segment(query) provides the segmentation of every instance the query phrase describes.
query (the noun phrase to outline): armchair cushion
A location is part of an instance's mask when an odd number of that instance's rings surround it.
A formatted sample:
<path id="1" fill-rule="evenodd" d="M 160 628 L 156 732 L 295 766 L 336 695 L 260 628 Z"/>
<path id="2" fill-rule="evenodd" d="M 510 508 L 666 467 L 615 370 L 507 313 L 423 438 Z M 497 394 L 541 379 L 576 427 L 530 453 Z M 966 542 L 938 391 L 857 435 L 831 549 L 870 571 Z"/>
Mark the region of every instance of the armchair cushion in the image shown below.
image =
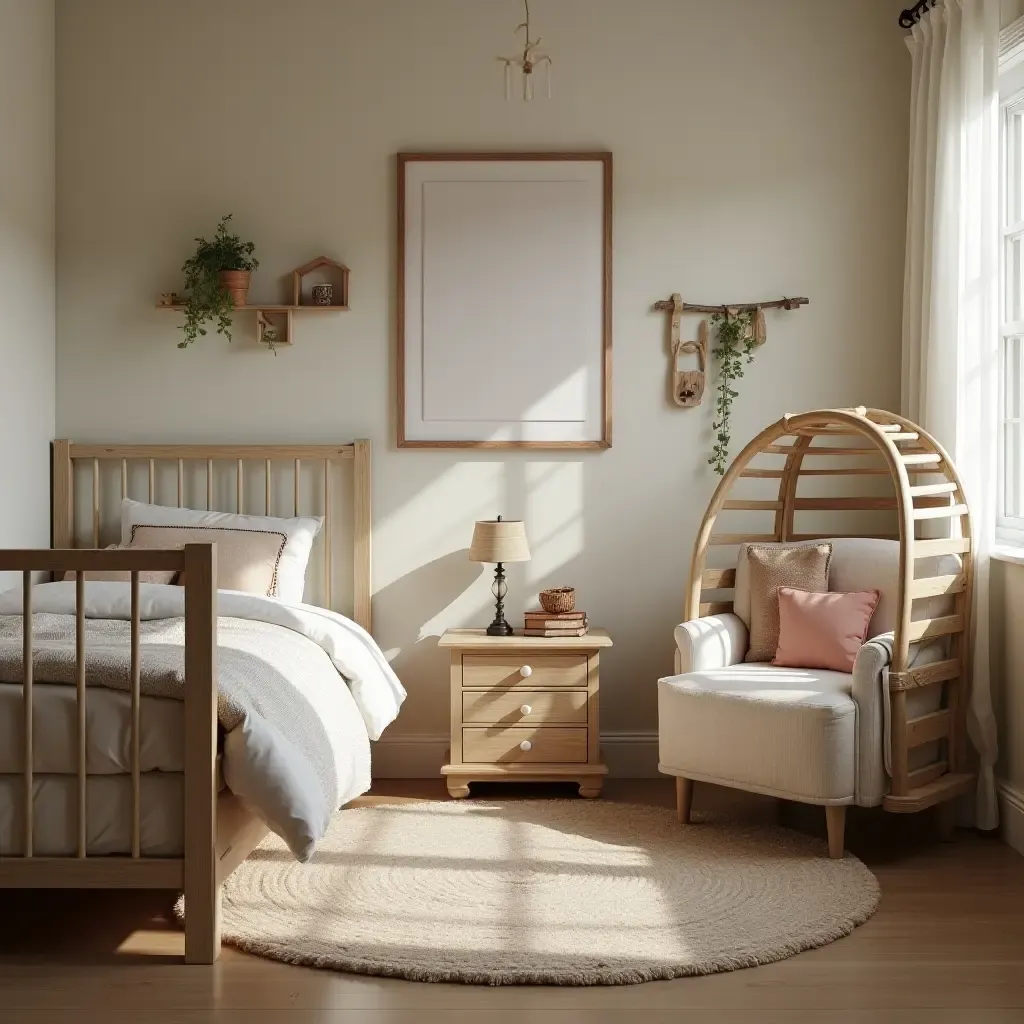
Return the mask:
<path id="1" fill-rule="evenodd" d="M 889 766 L 887 670 L 891 660 L 892 634 L 872 638 L 859 649 L 852 674 L 797 670 L 744 662 L 747 629 L 736 614 L 720 614 L 680 624 L 675 629 L 680 671 L 688 674 L 659 680 L 660 767 L 667 772 L 786 797 L 826 801 L 847 788 L 860 806 L 877 806 L 887 791 Z M 909 695 L 908 708 L 912 716 L 936 709 L 919 701 L 935 700 L 932 687 Z M 813 763 L 798 764 L 801 758 L 824 755 L 847 758 L 847 766 L 815 767 Z M 940 642 L 918 656 L 933 660 L 944 656 Z M 758 762 L 771 766 L 772 784 L 755 768 Z M 738 726 L 728 709 L 739 707 Z M 921 763 L 928 763 L 925 748 L 921 748 Z M 796 764 L 785 751 L 795 751 Z M 704 688 L 714 692 L 702 698 Z"/>
<path id="2" fill-rule="evenodd" d="M 718 615 L 703 617 L 676 625 L 674 633 L 678 653 L 677 670 L 682 673 L 728 667 L 744 661 L 748 643 L 748 628 L 736 614 L 726 613 Z"/>
<path id="3" fill-rule="evenodd" d="M 664 772 L 806 802 L 829 804 L 853 803 L 856 798 L 856 707 L 850 695 L 852 676 L 832 671 L 780 668 L 764 664 L 746 663 L 720 669 L 696 671 L 659 680 L 659 767 Z"/>

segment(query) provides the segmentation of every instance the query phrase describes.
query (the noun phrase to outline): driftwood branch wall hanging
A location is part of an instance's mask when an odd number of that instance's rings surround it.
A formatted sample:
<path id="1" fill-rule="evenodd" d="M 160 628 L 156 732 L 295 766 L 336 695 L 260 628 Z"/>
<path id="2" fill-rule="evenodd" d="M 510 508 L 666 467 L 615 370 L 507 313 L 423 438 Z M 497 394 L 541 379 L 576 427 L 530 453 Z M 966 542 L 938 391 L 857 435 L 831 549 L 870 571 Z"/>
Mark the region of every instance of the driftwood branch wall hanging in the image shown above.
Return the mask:
<path id="1" fill-rule="evenodd" d="M 680 407 L 694 407 L 701 403 L 705 390 L 709 328 L 707 319 L 699 321 L 697 341 L 680 341 L 681 316 L 685 312 L 709 313 L 711 324 L 715 329 L 716 343 L 712 351 L 719 364 L 716 404 L 716 418 L 713 423 L 715 443 L 709 463 L 719 475 L 724 475 L 728 462 L 732 402 L 739 394 L 734 389 L 735 382 L 744 375 L 744 367 L 752 361 L 754 350 L 766 341 L 766 325 L 763 310 L 774 308 L 792 310 L 809 303 L 808 298 L 798 297 L 754 303 L 714 306 L 683 302 L 679 294 L 673 294 L 669 299 L 656 302 L 653 309 L 670 312 L 671 391 L 673 400 Z M 679 357 L 684 354 L 697 354 L 698 370 L 680 370 Z"/>
<path id="2" fill-rule="evenodd" d="M 671 368 L 671 391 L 674 402 L 683 407 L 692 407 L 700 404 L 704 395 L 708 339 L 707 321 L 701 320 L 698 327 L 698 341 L 682 342 L 680 336 L 680 323 L 683 304 L 678 293 L 671 297 L 672 307 L 670 324 Z M 679 356 L 684 353 L 697 355 L 698 363 L 698 370 L 680 370 L 679 365 Z"/>

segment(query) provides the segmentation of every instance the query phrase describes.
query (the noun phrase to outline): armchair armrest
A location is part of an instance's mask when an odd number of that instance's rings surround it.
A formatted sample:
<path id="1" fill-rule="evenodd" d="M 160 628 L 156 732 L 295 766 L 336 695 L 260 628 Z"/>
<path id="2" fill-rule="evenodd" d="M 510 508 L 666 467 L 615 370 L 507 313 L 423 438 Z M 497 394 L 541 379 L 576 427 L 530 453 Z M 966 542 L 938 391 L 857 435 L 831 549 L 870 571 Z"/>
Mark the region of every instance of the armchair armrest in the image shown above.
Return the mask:
<path id="1" fill-rule="evenodd" d="M 888 779 L 891 775 L 891 727 L 888 671 L 893 660 L 894 632 L 887 632 L 867 640 L 858 651 L 854 665 L 851 696 L 858 708 L 858 764 L 857 793 L 858 803 L 866 807 L 878 803 L 888 788 Z M 909 663 L 910 667 L 925 665 L 946 657 L 945 639 L 911 645 Z"/>
<path id="2" fill-rule="evenodd" d="M 743 662 L 749 643 L 747 627 L 735 613 L 724 613 L 719 615 L 708 616 L 681 623 L 674 628 L 674 635 L 677 647 L 676 660 L 677 673 L 723 668 Z"/>

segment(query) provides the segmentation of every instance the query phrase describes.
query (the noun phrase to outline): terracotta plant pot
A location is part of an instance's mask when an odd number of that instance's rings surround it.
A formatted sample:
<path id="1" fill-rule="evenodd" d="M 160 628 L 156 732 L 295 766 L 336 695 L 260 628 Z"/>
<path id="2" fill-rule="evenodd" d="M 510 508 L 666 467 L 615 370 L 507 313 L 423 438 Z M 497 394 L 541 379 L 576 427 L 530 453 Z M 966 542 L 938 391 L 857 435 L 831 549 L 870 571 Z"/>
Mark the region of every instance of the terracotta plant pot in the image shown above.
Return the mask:
<path id="1" fill-rule="evenodd" d="M 223 270 L 218 273 L 219 286 L 228 292 L 235 308 L 246 306 L 248 289 L 250 284 L 251 272 L 244 270 Z"/>

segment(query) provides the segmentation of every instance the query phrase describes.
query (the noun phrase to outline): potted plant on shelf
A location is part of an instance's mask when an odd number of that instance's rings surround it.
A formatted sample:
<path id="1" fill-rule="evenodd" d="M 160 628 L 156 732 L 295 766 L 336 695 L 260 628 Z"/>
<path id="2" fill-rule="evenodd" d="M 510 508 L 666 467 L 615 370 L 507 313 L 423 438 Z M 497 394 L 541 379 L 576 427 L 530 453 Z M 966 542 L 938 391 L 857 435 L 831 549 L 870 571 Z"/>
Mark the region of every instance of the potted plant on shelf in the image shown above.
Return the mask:
<path id="1" fill-rule="evenodd" d="M 184 348 L 208 332 L 203 324 L 216 320 L 218 332 L 231 340 L 232 310 L 245 305 L 251 274 L 259 265 L 253 254 L 255 246 L 251 241 L 243 242 L 238 235 L 229 233 L 228 228 L 232 215 L 228 214 L 220 220 L 212 241 L 198 236 L 196 252 L 184 263 L 182 270 L 188 295 L 185 306 L 184 337 L 177 347 Z"/>

